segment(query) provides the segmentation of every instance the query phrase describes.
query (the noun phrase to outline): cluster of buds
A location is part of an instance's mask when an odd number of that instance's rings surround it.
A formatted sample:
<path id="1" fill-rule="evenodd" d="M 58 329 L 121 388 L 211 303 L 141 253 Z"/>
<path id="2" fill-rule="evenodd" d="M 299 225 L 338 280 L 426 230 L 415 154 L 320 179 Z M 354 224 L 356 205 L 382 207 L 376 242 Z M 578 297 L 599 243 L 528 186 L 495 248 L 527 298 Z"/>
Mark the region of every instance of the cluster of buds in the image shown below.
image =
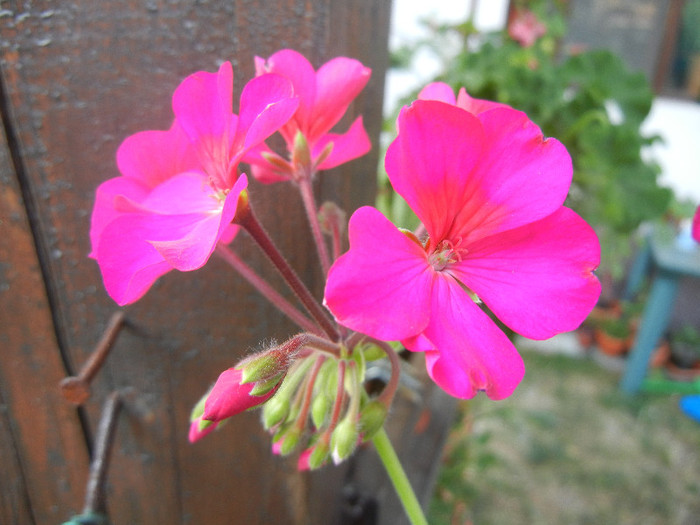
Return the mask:
<path id="1" fill-rule="evenodd" d="M 283 344 L 248 357 L 233 367 L 223 372 L 209 392 L 200 400 L 192 411 L 189 438 L 191 442 L 197 441 L 217 428 L 220 423 L 241 412 L 262 406 L 262 423 L 272 436 L 273 452 L 285 456 L 301 450 L 298 462 L 299 470 L 318 469 L 331 459 L 336 465 L 349 457 L 361 443 L 370 439 L 382 428 L 398 379 L 398 365 L 394 366 L 392 379 L 378 397 L 370 397 L 364 386 L 367 363 L 388 354 L 393 363 L 397 363 L 394 350 L 363 342 L 356 343 L 351 346 L 339 345 L 310 334 L 299 334 Z"/>

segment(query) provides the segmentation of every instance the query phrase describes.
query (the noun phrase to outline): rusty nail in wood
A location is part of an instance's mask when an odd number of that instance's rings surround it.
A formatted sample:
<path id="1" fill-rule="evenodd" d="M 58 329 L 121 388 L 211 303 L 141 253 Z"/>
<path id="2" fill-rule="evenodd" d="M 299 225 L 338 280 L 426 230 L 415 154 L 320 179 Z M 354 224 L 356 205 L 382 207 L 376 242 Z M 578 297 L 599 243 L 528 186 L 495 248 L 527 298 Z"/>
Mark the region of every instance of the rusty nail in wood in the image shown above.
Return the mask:
<path id="1" fill-rule="evenodd" d="M 83 514 L 105 513 L 105 486 L 109 461 L 116 431 L 117 417 L 122 406 L 122 399 L 119 391 L 113 391 L 104 403 L 95 441 L 94 455 L 90 467 L 90 471 L 87 486 Z"/>
<path id="2" fill-rule="evenodd" d="M 120 310 L 113 314 L 105 331 L 86 362 L 81 369 L 77 376 L 70 376 L 63 379 L 60 383 L 60 388 L 65 399 L 74 404 L 79 405 L 85 402 L 90 397 L 90 384 L 93 379 L 103 364 L 118 334 L 124 323 L 125 313 Z"/>

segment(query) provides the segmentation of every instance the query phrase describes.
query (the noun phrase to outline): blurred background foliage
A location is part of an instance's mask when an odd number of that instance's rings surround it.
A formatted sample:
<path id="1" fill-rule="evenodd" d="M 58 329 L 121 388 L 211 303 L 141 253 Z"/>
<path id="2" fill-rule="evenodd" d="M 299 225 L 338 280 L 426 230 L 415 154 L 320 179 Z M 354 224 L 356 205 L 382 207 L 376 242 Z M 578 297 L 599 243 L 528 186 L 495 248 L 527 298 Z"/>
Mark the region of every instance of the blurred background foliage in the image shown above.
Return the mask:
<path id="1" fill-rule="evenodd" d="M 569 56 L 562 55 L 560 43 L 567 29 L 562 4 L 552 0 L 513 2 L 515 8 L 506 29 L 495 32 L 478 32 L 470 20 L 454 25 L 424 22 L 429 31 L 429 37 L 405 46 L 393 54 L 393 67 L 408 68 L 417 52 L 428 49 L 440 60 L 442 72 L 432 80 L 446 82 L 456 90 L 463 86 L 472 97 L 498 101 L 523 111 L 540 126 L 545 136 L 554 137 L 563 142 L 572 157 L 574 169 L 573 183 L 566 204 L 585 218 L 596 229 L 601 241 L 603 258 L 599 274 L 604 283 L 618 280 L 624 275 L 624 263 L 635 247 L 634 233 L 642 223 L 659 219 L 669 210 L 672 200 L 672 191 L 657 184 L 661 168 L 642 151 L 661 137 L 644 135 L 641 126 L 650 111 L 654 94 L 643 73 L 630 71 L 618 56 L 606 50 L 583 50 Z M 380 173 L 378 207 L 401 226 L 412 226 L 416 223 L 402 199 L 392 194 L 386 174 Z M 387 124 L 387 129 L 394 129 L 393 118 Z M 520 31 L 514 30 L 514 24 L 520 24 Z M 405 102 L 415 99 L 414 92 Z"/>

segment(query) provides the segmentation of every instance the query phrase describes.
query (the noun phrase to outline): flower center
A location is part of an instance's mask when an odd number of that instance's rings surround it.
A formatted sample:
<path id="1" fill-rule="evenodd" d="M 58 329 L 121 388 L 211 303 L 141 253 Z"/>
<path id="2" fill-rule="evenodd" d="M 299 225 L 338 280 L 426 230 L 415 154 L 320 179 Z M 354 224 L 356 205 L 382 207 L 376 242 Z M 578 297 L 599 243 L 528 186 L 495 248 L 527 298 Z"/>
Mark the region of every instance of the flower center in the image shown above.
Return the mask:
<path id="1" fill-rule="evenodd" d="M 428 257 L 429 262 L 436 271 L 442 271 L 449 265 L 462 260 L 462 256 L 466 254 L 467 250 L 459 247 L 462 241 L 459 237 L 455 243 L 447 239 L 440 242 Z"/>

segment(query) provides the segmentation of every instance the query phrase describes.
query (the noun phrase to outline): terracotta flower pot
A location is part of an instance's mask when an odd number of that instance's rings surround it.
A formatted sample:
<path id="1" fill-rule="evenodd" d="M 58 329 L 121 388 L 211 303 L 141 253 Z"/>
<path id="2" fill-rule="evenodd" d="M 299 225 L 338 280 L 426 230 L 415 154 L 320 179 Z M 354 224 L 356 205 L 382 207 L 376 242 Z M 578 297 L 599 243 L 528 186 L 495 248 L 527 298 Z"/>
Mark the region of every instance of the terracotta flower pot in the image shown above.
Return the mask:
<path id="1" fill-rule="evenodd" d="M 629 348 L 629 337 L 621 338 L 610 334 L 599 328 L 595 332 L 595 341 L 601 352 L 607 355 L 616 356 L 624 354 Z"/>

